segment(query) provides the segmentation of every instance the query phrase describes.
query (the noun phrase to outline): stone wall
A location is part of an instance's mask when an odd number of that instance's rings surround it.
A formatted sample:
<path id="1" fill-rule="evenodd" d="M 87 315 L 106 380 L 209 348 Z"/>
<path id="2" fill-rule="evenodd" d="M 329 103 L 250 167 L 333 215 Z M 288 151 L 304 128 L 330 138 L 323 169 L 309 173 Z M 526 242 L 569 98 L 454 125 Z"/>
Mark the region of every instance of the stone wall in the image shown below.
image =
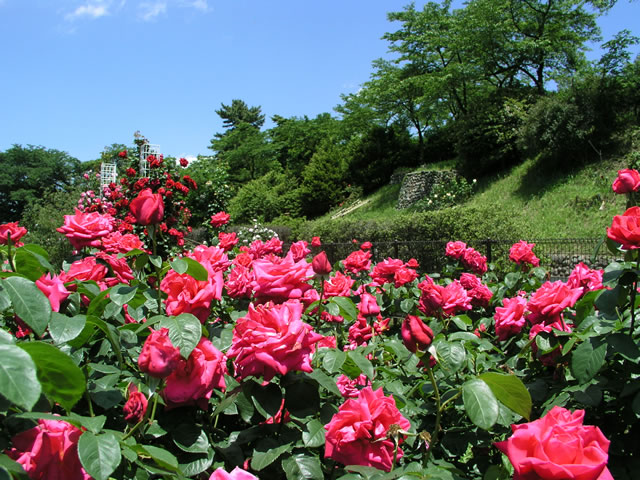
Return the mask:
<path id="1" fill-rule="evenodd" d="M 403 209 L 409 207 L 419 200 L 429 195 L 435 185 L 444 181 L 444 180 L 457 177 L 457 173 L 453 171 L 439 171 L 432 170 L 428 171 L 422 171 L 404 174 L 396 207 L 398 209 Z"/>

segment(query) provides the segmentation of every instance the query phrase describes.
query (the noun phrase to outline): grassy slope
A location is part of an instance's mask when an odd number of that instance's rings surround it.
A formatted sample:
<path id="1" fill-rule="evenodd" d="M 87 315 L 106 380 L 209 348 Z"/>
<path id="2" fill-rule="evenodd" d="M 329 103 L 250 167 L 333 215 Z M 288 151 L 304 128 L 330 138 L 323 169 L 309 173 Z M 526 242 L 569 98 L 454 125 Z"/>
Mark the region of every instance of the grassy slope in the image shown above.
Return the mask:
<path id="1" fill-rule="evenodd" d="M 619 161 L 613 160 L 596 163 L 577 168 L 571 172 L 551 171 L 548 167 L 543 169 L 535 160 L 530 159 L 506 173 L 479 181 L 477 193 L 462 206 L 489 206 L 511 212 L 515 223 L 528 238 L 571 238 L 594 237 L 603 235 L 613 216 L 625 210 L 625 197 L 612 193 L 611 184 L 616 176 L 617 170 L 625 166 Z M 395 205 L 400 185 L 387 185 L 371 195 L 368 204 L 348 214 L 347 218 L 371 219 L 398 215 Z"/>

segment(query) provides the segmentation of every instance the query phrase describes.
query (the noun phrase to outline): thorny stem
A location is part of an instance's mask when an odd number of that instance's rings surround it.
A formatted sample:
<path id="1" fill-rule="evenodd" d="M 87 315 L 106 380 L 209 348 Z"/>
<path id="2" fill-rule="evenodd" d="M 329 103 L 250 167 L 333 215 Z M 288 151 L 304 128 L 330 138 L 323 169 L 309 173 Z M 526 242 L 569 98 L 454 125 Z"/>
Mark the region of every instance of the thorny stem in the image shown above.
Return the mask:
<path id="1" fill-rule="evenodd" d="M 156 276 L 157 305 L 157 310 L 158 316 L 162 314 L 161 292 L 160 287 L 160 267 L 154 265 Z M 156 236 L 157 230 L 155 225 L 149 225 L 148 230 L 150 233 L 152 241 L 152 246 L 153 256 L 156 257 L 157 255 L 157 245 Z"/>
<path id="2" fill-rule="evenodd" d="M 632 338 L 634 332 L 635 324 L 635 302 L 637 293 L 638 283 L 637 276 L 633 283 L 631 289 L 630 296 L 631 318 L 631 322 L 629 334 Z M 636 258 L 636 270 L 640 269 L 640 259 Z"/>
<path id="3" fill-rule="evenodd" d="M 15 272 L 16 271 L 12 256 L 12 247 L 11 232 L 7 232 L 8 260 L 11 271 Z"/>
<path id="4" fill-rule="evenodd" d="M 435 378 L 433 372 L 429 363 L 429 359 L 427 358 L 425 363 L 426 365 L 428 375 L 434 390 L 437 411 L 436 415 L 436 419 L 433 433 L 431 437 L 431 442 L 427 450 L 425 457 L 425 464 L 428 460 L 433 446 L 437 443 L 440 426 L 442 406 L 439 392 Z"/>

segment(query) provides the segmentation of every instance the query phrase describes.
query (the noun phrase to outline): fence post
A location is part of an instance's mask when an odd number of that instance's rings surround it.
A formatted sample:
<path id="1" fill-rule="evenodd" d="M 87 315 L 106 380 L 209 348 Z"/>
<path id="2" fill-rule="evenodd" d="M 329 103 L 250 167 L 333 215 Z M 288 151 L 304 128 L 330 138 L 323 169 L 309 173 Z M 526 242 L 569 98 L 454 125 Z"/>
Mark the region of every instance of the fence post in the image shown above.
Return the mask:
<path id="1" fill-rule="evenodd" d="M 487 262 L 490 263 L 492 262 L 492 247 L 491 249 L 492 244 L 492 240 L 489 238 L 485 239 L 487 255 Z"/>
<path id="2" fill-rule="evenodd" d="M 398 259 L 398 240 L 394 240 L 394 258 Z"/>

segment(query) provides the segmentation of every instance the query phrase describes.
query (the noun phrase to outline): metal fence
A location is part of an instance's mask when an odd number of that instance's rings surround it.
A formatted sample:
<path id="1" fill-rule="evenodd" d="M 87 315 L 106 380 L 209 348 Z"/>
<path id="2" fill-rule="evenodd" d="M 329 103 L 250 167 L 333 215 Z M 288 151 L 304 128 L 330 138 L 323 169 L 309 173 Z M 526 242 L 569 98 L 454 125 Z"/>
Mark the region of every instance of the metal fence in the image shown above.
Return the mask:
<path id="1" fill-rule="evenodd" d="M 593 268 L 603 268 L 616 258 L 602 242 L 603 238 L 569 238 L 565 239 L 547 239 L 527 240 L 528 243 L 535 243 L 533 250 L 541 261 L 541 266 L 547 268 L 553 278 L 566 278 L 577 263 L 583 262 Z M 445 250 L 447 240 L 439 241 L 400 241 L 374 242 L 371 250 L 373 262 L 377 262 L 390 257 L 407 261 L 414 257 L 420 264 L 420 269 L 423 273 L 440 272 L 446 263 Z M 510 268 L 509 249 L 520 239 L 472 239 L 463 241 L 487 257 L 487 261 L 493 263 L 499 271 Z M 324 250 L 332 263 L 342 260 L 361 244 L 345 243 L 323 243 L 317 251 Z"/>

